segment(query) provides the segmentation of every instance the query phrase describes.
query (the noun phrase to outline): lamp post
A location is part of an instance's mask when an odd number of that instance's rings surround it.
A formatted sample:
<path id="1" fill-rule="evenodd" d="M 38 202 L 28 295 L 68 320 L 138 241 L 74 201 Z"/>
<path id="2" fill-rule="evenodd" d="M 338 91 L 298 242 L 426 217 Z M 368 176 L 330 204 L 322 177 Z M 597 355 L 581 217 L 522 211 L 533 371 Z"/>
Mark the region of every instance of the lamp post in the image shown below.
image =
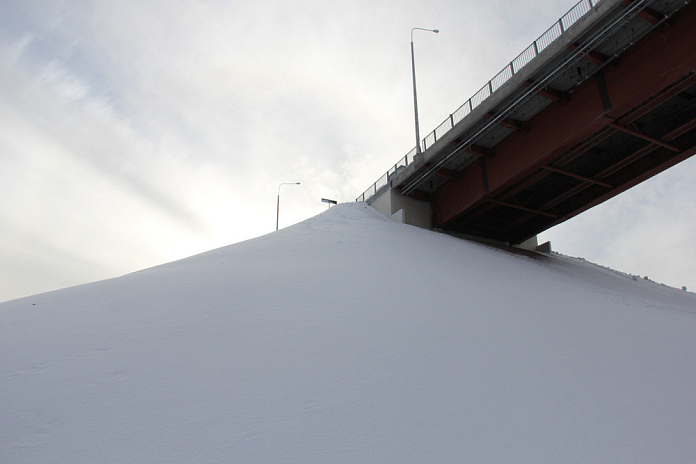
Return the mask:
<path id="1" fill-rule="evenodd" d="M 420 137 L 419 130 L 419 124 L 418 111 L 417 100 L 416 85 L 415 62 L 414 54 L 413 31 L 416 30 L 421 30 L 430 32 L 439 33 L 439 30 L 435 29 L 412 28 L 411 33 L 411 44 L 412 66 L 413 87 L 414 101 L 415 124 L 416 140 L 417 153 L 421 153 Z"/>
<path id="2" fill-rule="evenodd" d="M 320 200 L 325 203 L 328 203 L 328 208 L 330 208 L 332 204 L 335 205 L 337 204 L 337 201 L 329 199 L 323 198 Z"/>
<path id="3" fill-rule="evenodd" d="M 282 185 L 300 185 L 300 181 L 295 183 L 283 183 L 279 184 L 278 190 L 277 201 L 277 214 L 276 227 L 276 231 L 278 230 L 279 218 L 279 201 L 280 189 Z"/>

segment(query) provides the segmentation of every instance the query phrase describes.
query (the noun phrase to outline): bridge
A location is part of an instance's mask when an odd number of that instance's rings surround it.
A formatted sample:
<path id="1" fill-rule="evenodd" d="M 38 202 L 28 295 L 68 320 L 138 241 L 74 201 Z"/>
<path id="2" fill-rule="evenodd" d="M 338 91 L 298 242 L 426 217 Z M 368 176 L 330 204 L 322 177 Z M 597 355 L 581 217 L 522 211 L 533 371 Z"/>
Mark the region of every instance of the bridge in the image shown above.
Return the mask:
<path id="1" fill-rule="evenodd" d="M 516 244 L 535 242 L 537 234 L 613 197 L 696 153 L 696 7 L 690 1 L 630 0 L 582 0 L 423 140 L 421 154 L 415 147 L 356 200 L 365 201 L 395 220 L 427 228 L 438 228 L 456 235 Z"/>

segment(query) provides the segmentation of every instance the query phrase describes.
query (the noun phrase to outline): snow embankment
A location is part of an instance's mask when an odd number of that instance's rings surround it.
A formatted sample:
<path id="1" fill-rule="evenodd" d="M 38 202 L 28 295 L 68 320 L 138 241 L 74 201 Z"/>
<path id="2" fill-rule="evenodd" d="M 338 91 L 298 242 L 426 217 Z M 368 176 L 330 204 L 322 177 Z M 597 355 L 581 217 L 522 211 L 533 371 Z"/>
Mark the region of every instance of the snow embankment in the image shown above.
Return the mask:
<path id="1" fill-rule="evenodd" d="M 389 221 L 363 203 L 340 205 L 310 220 L 266 236 L 119 278 L 0 304 L 0 462 L 578 462 L 696 462 L 693 432 L 696 428 L 696 295 L 628 277 L 579 260 L 555 255 L 517 255 Z"/>

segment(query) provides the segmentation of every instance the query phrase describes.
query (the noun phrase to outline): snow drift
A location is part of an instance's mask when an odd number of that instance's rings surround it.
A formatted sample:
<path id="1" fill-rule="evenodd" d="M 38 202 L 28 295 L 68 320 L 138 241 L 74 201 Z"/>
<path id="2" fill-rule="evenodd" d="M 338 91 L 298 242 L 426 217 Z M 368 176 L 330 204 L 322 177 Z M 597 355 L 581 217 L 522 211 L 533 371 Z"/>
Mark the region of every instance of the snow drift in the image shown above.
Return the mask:
<path id="1" fill-rule="evenodd" d="M 0 304 L 0 462 L 559 462 L 696 462 L 693 433 L 696 428 L 696 296 L 559 255 L 515 254 L 389 221 L 363 203 L 343 204 L 295 226 L 259 238 L 122 277 Z"/>

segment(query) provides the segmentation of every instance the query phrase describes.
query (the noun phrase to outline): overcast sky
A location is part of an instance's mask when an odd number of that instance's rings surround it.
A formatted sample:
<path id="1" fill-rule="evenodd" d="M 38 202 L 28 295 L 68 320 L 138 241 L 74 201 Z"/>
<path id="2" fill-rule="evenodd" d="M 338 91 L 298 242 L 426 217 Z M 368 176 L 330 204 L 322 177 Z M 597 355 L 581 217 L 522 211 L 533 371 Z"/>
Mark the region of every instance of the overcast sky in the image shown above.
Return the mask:
<path id="1" fill-rule="evenodd" d="M 251 1 L 220 0 L 0 1 L 0 301 L 116 276 L 269 233 L 275 229 L 277 186 L 282 182 L 302 182 L 281 188 L 280 227 L 285 227 L 324 211 L 323 197 L 343 202 L 352 201 L 414 146 L 409 34 L 412 27 L 439 28 L 440 34 L 418 32 L 415 37 L 421 132 L 426 135 L 473 94 L 574 4 L 572 0 L 518 0 L 508 1 L 417 0 Z M 607 203 L 542 235 L 539 240 L 552 240 L 554 250 L 672 285 L 696 290 L 696 186 L 696 162 L 690 160 Z"/>

